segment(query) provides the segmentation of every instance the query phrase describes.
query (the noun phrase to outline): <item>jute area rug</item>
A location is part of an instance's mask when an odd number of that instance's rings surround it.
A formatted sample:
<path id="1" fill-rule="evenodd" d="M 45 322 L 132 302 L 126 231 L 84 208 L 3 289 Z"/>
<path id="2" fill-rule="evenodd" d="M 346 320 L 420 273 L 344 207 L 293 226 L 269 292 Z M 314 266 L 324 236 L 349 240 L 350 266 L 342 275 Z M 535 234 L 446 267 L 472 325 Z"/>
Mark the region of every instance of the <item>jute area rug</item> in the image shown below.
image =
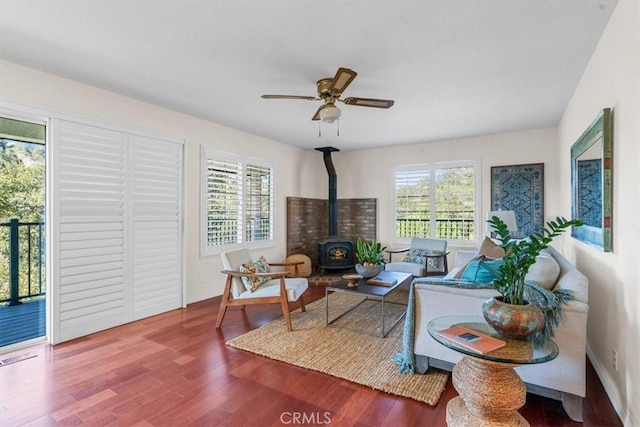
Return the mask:
<path id="1" fill-rule="evenodd" d="M 447 382 L 449 373 L 431 368 L 426 375 L 400 373 L 391 358 L 402 349 L 402 336 L 404 320 L 400 321 L 389 333 L 385 339 L 340 328 L 325 326 L 325 298 L 307 305 L 307 312 L 292 311 L 292 332 L 287 332 L 283 318 L 277 319 L 262 327 L 244 334 L 227 342 L 227 345 L 301 367 L 317 371 L 392 394 L 406 397 L 432 405 L 436 405 Z M 380 303 L 367 299 L 346 315 L 338 319 L 336 325 L 352 328 L 377 334 L 381 331 Z M 329 296 L 330 320 L 334 318 L 365 298 L 332 292 Z M 386 327 L 407 307 L 401 305 L 384 303 L 387 322 Z M 406 303 L 407 292 L 400 290 L 393 295 Z"/>

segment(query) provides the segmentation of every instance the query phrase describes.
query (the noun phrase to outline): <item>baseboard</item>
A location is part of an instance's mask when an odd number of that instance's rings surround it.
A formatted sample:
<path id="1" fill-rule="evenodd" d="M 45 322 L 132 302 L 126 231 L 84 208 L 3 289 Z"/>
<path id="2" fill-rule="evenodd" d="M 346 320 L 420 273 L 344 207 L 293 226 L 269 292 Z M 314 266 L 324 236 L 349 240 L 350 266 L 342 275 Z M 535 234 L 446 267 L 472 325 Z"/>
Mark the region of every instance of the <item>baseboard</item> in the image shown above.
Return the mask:
<path id="1" fill-rule="evenodd" d="M 29 340 L 23 341 L 13 344 L 1 347 L 0 350 L 0 355 L 14 352 L 31 347 L 42 344 L 46 343 L 47 341 L 46 337 L 40 337 L 34 338 Z"/>
<path id="2" fill-rule="evenodd" d="M 622 421 L 625 427 L 640 426 L 640 418 L 637 413 L 632 414 L 633 410 L 629 407 L 629 413 L 626 411 L 617 387 L 615 382 L 603 365 L 595 356 L 587 343 L 586 349 L 588 357 L 601 382 L 606 393 L 609 398 L 614 409 Z"/>

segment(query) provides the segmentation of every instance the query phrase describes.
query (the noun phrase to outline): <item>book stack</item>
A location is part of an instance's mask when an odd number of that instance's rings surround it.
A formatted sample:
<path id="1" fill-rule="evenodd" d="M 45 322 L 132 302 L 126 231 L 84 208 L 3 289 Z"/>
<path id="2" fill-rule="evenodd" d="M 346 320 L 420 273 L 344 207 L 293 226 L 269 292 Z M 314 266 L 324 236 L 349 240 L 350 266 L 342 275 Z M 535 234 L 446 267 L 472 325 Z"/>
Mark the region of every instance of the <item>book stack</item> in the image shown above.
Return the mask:
<path id="1" fill-rule="evenodd" d="M 394 274 L 391 272 L 382 271 L 381 273 L 374 277 L 367 280 L 367 283 L 371 285 L 384 286 L 390 287 L 396 285 L 398 281 Z"/>

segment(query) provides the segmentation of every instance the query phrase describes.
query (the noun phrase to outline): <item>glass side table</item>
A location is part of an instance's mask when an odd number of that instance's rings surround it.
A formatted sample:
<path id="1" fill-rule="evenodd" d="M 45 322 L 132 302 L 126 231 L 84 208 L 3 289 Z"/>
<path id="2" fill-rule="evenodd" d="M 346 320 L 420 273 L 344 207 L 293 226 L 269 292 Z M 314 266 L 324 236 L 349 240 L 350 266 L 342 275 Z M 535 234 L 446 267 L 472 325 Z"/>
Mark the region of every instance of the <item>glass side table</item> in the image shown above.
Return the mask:
<path id="1" fill-rule="evenodd" d="M 553 360 L 558 354 L 558 347 L 551 339 L 547 340 L 542 346 L 536 347 L 529 341 L 512 340 L 502 337 L 487 324 L 482 317 L 455 315 L 435 318 L 427 324 L 427 331 L 437 342 L 464 355 L 463 359 L 452 369 L 452 382 L 459 395 L 448 402 L 446 412 L 446 418 L 448 427 L 463 426 L 529 426 L 528 422 L 517 412 L 526 402 L 526 387 L 514 368 L 520 365 L 542 363 Z M 455 325 L 460 325 L 484 334 L 498 338 L 506 342 L 504 347 L 485 354 L 478 354 L 436 333 Z"/>

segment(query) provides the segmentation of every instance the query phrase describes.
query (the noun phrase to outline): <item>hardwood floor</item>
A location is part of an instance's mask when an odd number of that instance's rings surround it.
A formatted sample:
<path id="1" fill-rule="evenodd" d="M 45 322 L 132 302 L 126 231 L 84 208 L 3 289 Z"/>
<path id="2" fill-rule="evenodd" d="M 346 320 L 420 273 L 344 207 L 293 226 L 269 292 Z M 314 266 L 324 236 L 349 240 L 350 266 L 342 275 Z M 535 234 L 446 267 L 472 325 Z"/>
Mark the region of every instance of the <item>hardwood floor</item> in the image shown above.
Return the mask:
<path id="1" fill-rule="evenodd" d="M 226 341 L 281 316 L 279 305 L 247 307 L 244 313 L 236 308 L 229 309 L 221 330 L 214 329 L 219 297 L 191 305 L 187 309 L 170 312 L 55 346 L 41 345 L 11 354 L 0 355 L 0 359 L 27 352 L 36 353 L 37 357 L 0 367 L 0 423 L 2 427 L 29 425 L 38 426 L 66 425 L 113 426 L 232 426 L 259 425 L 270 426 L 307 424 L 345 426 L 444 426 L 446 402 L 457 394 L 450 381 L 437 406 L 433 407 L 408 399 L 394 396 L 325 375 L 247 353 L 225 346 Z M 587 397 L 584 404 L 584 426 L 622 426 L 593 369 L 589 364 L 587 375 Z M 534 426 L 580 426 L 565 415 L 559 402 L 528 394 L 526 406 L 520 412 Z M 311 286 L 306 296 L 307 303 L 324 296 L 323 286 Z"/>

